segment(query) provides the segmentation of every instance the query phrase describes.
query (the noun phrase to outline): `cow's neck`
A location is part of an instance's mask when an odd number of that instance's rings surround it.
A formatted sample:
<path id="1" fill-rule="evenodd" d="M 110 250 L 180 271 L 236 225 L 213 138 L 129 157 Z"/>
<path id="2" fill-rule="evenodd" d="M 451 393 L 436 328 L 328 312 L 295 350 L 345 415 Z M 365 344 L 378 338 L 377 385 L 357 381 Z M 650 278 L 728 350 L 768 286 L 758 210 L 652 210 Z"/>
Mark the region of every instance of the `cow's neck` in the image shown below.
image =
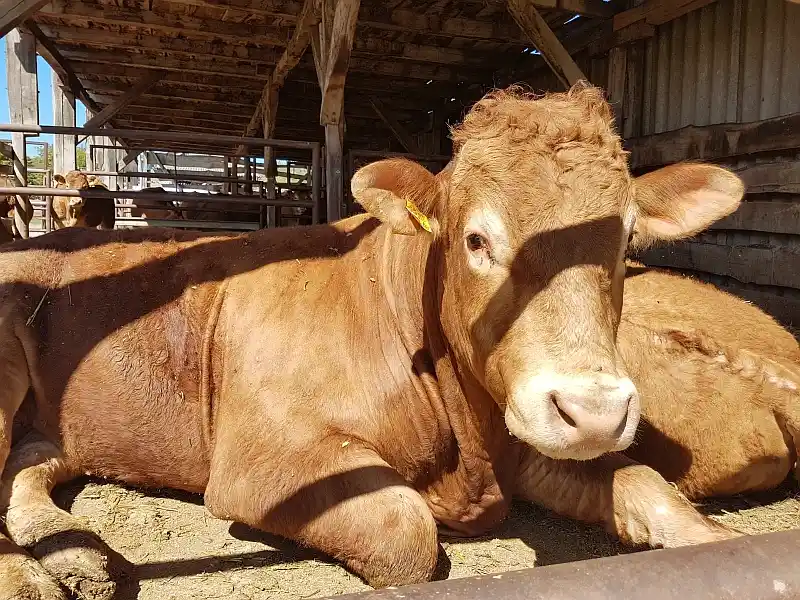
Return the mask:
<path id="1" fill-rule="evenodd" d="M 452 530 L 473 534 L 492 526 L 506 514 L 518 462 L 516 446 L 512 444 L 500 411 L 490 396 L 468 371 L 460 369 L 440 324 L 441 257 L 428 235 L 405 236 L 395 235 L 387 231 L 384 238 L 383 253 L 385 269 L 382 281 L 387 301 L 406 351 L 412 359 L 430 405 L 443 423 L 442 434 L 449 436 L 456 465 L 444 465 L 436 477 L 427 483 L 429 501 L 436 517 Z"/>

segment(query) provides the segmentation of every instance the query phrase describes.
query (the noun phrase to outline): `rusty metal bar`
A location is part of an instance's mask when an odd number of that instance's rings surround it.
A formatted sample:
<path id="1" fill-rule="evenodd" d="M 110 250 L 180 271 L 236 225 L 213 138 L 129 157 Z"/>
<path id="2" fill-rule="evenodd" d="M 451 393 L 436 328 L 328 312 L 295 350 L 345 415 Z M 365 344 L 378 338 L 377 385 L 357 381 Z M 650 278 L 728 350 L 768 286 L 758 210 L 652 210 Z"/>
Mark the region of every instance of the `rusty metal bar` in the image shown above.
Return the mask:
<path id="1" fill-rule="evenodd" d="M 0 195 L 51 196 L 116 199 L 121 198 L 137 199 L 150 202 L 171 201 L 203 201 L 222 202 L 234 204 L 249 204 L 284 207 L 296 207 L 313 208 L 314 202 L 308 202 L 278 199 L 272 200 L 257 196 L 231 196 L 190 193 L 164 192 L 146 192 L 126 190 L 113 191 L 93 189 L 81 190 L 62 188 L 24 187 L 0 187 Z"/>
<path id="2" fill-rule="evenodd" d="M 681 598 L 696 600 L 784 600 L 800 598 L 800 530 L 791 530 L 668 550 L 657 550 L 509 572 L 373 591 L 336 597 L 336 600 L 423 600 L 442 599 L 475 600 L 609 600 L 635 598 L 662 600 Z"/>
<path id="3" fill-rule="evenodd" d="M 319 146 L 319 142 L 311 142 L 288 140 L 279 140 L 267 138 L 241 137 L 233 135 L 207 134 L 198 135 L 197 133 L 181 132 L 169 132 L 152 130 L 122 129 L 95 127 L 88 128 L 84 127 L 54 126 L 44 125 L 0 124 L 0 131 L 33 135 L 50 134 L 83 135 L 108 137 L 135 140 L 150 140 L 166 142 L 198 142 L 199 138 L 204 143 L 233 144 L 254 147 L 262 147 L 267 146 L 276 148 L 299 149 L 310 150 Z"/>

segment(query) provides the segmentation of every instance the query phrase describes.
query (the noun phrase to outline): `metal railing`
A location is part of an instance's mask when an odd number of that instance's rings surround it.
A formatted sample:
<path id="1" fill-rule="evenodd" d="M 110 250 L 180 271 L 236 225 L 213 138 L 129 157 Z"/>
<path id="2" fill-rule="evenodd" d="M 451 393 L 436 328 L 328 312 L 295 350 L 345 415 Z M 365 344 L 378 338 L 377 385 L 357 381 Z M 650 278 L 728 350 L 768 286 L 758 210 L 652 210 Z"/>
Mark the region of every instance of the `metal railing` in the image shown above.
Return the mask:
<path id="1" fill-rule="evenodd" d="M 56 196 L 92 198 L 131 199 L 133 204 L 115 204 L 117 208 L 141 208 L 154 208 L 172 208 L 169 203 L 178 202 L 182 205 L 175 210 L 191 210 L 194 205 L 203 212 L 230 212 L 247 213 L 252 211 L 236 209 L 244 204 L 259 207 L 260 223 L 221 221 L 215 222 L 159 219 L 159 224 L 183 228 L 195 226 L 212 229 L 253 229 L 265 225 L 264 209 L 274 207 L 278 218 L 282 207 L 310 209 L 312 225 L 320 221 L 322 167 L 320 143 L 314 142 L 208 134 L 201 136 L 203 143 L 208 145 L 257 147 L 281 150 L 307 150 L 311 156 L 311 186 L 293 185 L 289 182 L 270 185 L 254 178 L 210 175 L 188 172 L 170 172 L 83 171 L 88 174 L 127 179 L 144 178 L 176 181 L 217 182 L 230 185 L 245 186 L 245 195 L 239 194 L 237 189 L 231 194 L 222 193 L 204 194 L 189 192 L 121 190 L 115 191 L 100 189 L 73 190 L 50 187 L 49 170 L 45 175 L 44 187 L 28 185 L 27 172 L 45 172 L 47 169 L 25 169 L 26 177 L 16 185 L 0 188 L 0 194 L 15 195 L 24 203 L 32 196 L 51 198 Z M 194 133 L 145 130 L 14 124 L 0 124 L 0 132 L 21 133 L 33 136 L 43 134 L 89 136 L 99 136 L 113 139 L 151 141 L 154 146 L 160 144 L 197 142 L 199 136 Z M 312 198 L 309 202 L 284 199 L 277 196 L 277 191 L 285 189 L 309 190 Z M 51 230 L 51 201 L 36 202 L 36 208 L 45 208 L 45 231 Z M 142 225 L 141 219 L 122 215 L 116 219 L 122 226 Z M 260 190 L 260 195 L 252 195 L 253 187 Z M 230 209 L 219 209 L 219 205 L 230 206 Z M 144 224 L 154 224 L 154 220 L 148 219 Z M 188 150 L 196 155 L 204 152 Z"/>
<path id="2" fill-rule="evenodd" d="M 493 574 L 378 590 L 336 597 L 336 600 L 431 600 L 437 599 L 482 600 L 608 600 L 640 598 L 651 600 L 671 600 L 677 598 L 696 600 L 784 600 L 800 598 L 800 569 L 798 565 L 798 550 L 800 546 L 800 531 L 792 530 L 665 550 L 656 550 Z"/>

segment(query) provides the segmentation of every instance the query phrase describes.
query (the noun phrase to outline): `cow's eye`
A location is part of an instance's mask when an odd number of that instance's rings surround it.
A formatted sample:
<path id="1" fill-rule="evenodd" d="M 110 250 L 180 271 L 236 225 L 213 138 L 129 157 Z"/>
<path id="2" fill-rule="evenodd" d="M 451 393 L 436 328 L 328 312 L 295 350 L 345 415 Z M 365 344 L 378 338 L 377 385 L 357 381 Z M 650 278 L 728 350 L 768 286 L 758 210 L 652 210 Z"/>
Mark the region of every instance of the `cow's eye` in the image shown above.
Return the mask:
<path id="1" fill-rule="evenodd" d="M 466 240 L 468 249 L 472 252 L 478 252 L 482 250 L 487 250 L 488 245 L 484 237 L 476 233 L 472 233 L 467 236 Z"/>

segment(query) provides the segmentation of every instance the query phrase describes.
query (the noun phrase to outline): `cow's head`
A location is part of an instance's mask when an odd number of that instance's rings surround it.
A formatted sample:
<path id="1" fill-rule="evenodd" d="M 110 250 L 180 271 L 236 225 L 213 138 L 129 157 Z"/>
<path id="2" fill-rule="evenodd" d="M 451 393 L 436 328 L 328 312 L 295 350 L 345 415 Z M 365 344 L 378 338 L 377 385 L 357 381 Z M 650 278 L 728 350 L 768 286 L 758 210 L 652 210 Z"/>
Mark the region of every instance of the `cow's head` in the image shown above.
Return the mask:
<path id="1" fill-rule="evenodd" d="M 634 179 L 629 173 L 626 155 L 613 128 L 611 110 L 598 89 L 581 85 L 568 92 L 536 99 L 512 90 L 492 93 L 476 104 L 453 134 L 456 155 L 446 169 L 436 177 L 417 164 L 395 159 L 370 164 L 358 172 L 351 183 L 355 199 L 397 233 L 429 236 L 441 268 L 441 327 L 462 369 L 469 369 L 504 411 L 506 424 L 514 435 L 552 458 L 591 459 L 605 452 L 624 449 L 631 443 L 639 420 L 640 400 L 615 346 L 622 301 L 626 251 L 630 245 L 642 247 L 657 240 L 674 240 L 692 235 L 736 209 L 744 192 L 740 179 L 720 167 L 696 164 L 674 165 Z M 432 219 L 431 234 L 421 231 L 405 204 L 410 198 Z"/>

